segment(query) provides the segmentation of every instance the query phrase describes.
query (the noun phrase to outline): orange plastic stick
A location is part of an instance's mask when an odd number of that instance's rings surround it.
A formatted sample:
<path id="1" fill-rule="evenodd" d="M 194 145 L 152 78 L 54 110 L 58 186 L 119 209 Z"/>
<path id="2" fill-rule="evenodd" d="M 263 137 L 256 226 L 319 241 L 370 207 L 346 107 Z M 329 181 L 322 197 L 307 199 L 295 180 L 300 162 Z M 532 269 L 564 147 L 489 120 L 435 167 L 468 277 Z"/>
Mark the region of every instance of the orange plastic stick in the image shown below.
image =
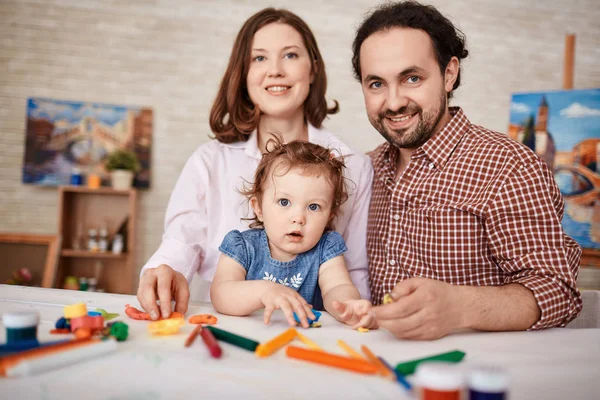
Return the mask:
<path id="1" fill-rule="evenodd" d="M 99 339 L 83 339 L 81 340 L 74 340 L 66 342 L 62 342 L 57 344 L 39 347 L 0 358 L 0 375 L 6 376 L 6 371 L 20 362 L 24 360 L 32 359 L 71 349 L 96 343 L 100 341 Z"/>
<path id="2" fill-rule="evenodd" d="M 197 325 L 192 331 L 188 337 L 185 342 L 184 347 L 189 347 L 194 342 L 196 338 L 199 334 L 200 330 L 202 329 L 202 325 Z"/>
<path id="3" fill-rule="evenodd" d="M 290 328 L 284 332 L 276 337 L 272 339 L 268 342 L 258 345 L 255 351 L 256 355 L 260 357 L 266 357 L 272 354 L 282 347 L 290 342 L 296 338 L 298 334 L 294 328 Z"/>
<path id="4" fill-rule="evenodd" d="M 286 350 L 286 355 L 291 358 L 299 359 L 320 364 L 367 374 L 373 374 L 377 372 L 377 368 L 369 362 L 341 356 L 321 351 L 317 351 L 293 346 L 288 346 Z"/>
<path id="5" fill-rule="evenodd" d="M 374 365 L 377 369 L 379 374 L 387 378 L 389 377 L 393 377 L 391 372 L 371 351 L 367 346 L 363 345 L 362 344 L 361 349 L 366 356 L 370 363 Z"/>

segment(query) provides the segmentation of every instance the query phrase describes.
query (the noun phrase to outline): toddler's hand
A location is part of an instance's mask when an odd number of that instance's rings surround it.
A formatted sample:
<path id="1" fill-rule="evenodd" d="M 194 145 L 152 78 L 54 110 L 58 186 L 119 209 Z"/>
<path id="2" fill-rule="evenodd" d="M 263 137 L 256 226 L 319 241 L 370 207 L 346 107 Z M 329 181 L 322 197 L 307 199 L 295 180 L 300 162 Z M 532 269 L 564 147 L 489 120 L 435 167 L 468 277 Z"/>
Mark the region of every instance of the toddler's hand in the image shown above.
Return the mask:
<path id="1" fill-rule="evenodd" d="M 338 314 L 338 319 L 339 321 L 352 326 L 352 329 L 356 329 L 360 327 L 371 329 L 378 329 L 378 324 L 374 317 L 369 312 L 372 306 L 371 302 L 364 299 L 358 300 L 347 300 L 342 303 L 335 300 L 332 304 L 335 310 Z"/>
<path id="2" fill-rule="evenodd" d="M 312 306 L 307 303 L 305 299 L 292 289 L 279 284 L 273 283 L 272 288 L 264 292 L 260 299 L 265 308 L 264 315 L 264 323 L 269 324 L 271 316 L 275 309 L 281 309 L 286 317 L 287 321 L 290 326 L 296 326 L 296 322 L 294 318 L 293 313 L 295 312 L 301 322 L 302 328 L 309 328 L 308 318 L 315 319 L 316 317 L 312 312 Z"/>

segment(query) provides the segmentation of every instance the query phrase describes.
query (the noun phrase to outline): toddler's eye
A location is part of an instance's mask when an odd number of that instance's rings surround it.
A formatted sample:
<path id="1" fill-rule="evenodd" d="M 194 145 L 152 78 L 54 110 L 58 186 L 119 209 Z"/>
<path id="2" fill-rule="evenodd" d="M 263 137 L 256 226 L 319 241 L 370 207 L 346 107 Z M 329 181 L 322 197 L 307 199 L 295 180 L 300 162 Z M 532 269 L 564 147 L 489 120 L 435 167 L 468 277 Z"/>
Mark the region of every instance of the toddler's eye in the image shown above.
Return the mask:
<path id="1" fill-rule="evenodd" d="M 318 211 L 320 208 L 321 207 L 317 204 L 313 204 L 315 203 L 308 205 L 309 210 L 314 211 Z"/>
<path id="2" fill-rule="evenodd" d="M 286 206 L 290 205 L 290 201 L 287 199 L 283 198 L 278 200 L 278 204 L 284 207 L 288 207 Z"/>

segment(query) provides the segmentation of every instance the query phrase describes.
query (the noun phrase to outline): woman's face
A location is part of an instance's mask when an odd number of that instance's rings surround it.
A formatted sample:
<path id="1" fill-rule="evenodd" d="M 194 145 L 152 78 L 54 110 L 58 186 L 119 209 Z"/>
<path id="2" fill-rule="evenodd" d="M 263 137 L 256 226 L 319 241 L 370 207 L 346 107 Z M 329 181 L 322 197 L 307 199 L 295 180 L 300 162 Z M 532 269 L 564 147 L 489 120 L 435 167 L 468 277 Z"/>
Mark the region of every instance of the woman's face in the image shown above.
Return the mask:
<path id="1" fill-rule="evenodd" d="M 273 23 L 263 27 L 255 33 L 252 44 L 250 66 L 246 80 L 248 92 L 253 103 L 258 106 L 263 115 L 279 118 L 291 119 L 303 114 L 303 105 L 308 96 L 313 77 L 311 59 L 300 34 L 291 26 L 281 23 Z"/>

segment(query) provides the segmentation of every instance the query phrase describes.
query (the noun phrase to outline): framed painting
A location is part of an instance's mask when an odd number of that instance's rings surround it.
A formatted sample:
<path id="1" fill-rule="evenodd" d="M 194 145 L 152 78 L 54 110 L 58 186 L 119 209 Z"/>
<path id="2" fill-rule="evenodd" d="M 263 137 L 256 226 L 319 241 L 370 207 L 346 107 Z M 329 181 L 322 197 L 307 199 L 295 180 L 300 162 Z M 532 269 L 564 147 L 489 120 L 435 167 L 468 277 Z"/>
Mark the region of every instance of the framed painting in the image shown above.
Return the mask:
<path id="1" fill-rule="evenodd" d="M 565 232 L 579 243 L 584 250 L 582 265 L 600 266 L 600 89 L 587 89 L 544 92 L 518 93 L 512 95 L 510 113 L 509 136 L 526 145 L 542 157 L 554 172 L 556 181 L 565 200 L 565 212 L 563 218 L 563 225 Z"/>
<path id="2" fill-rule="evenodd" d="M 113 151 L 119 149 L 127 149 L 135 152 L 141 167 L 134 178 L 134 188 L 149 188 L 153 122 L 153 110 L 148 108 L 37 98 L 29 98 L 27 102 L 26 135 L 22 179 L 22 183 L 46 186 L 55 186 L 69 184 L 71 175 L 76 171 L 84 176 L 92 173 L 100 176 L 102 180 L 108 182 L 109 177 L 104 167 L 104 159 Z"/>

